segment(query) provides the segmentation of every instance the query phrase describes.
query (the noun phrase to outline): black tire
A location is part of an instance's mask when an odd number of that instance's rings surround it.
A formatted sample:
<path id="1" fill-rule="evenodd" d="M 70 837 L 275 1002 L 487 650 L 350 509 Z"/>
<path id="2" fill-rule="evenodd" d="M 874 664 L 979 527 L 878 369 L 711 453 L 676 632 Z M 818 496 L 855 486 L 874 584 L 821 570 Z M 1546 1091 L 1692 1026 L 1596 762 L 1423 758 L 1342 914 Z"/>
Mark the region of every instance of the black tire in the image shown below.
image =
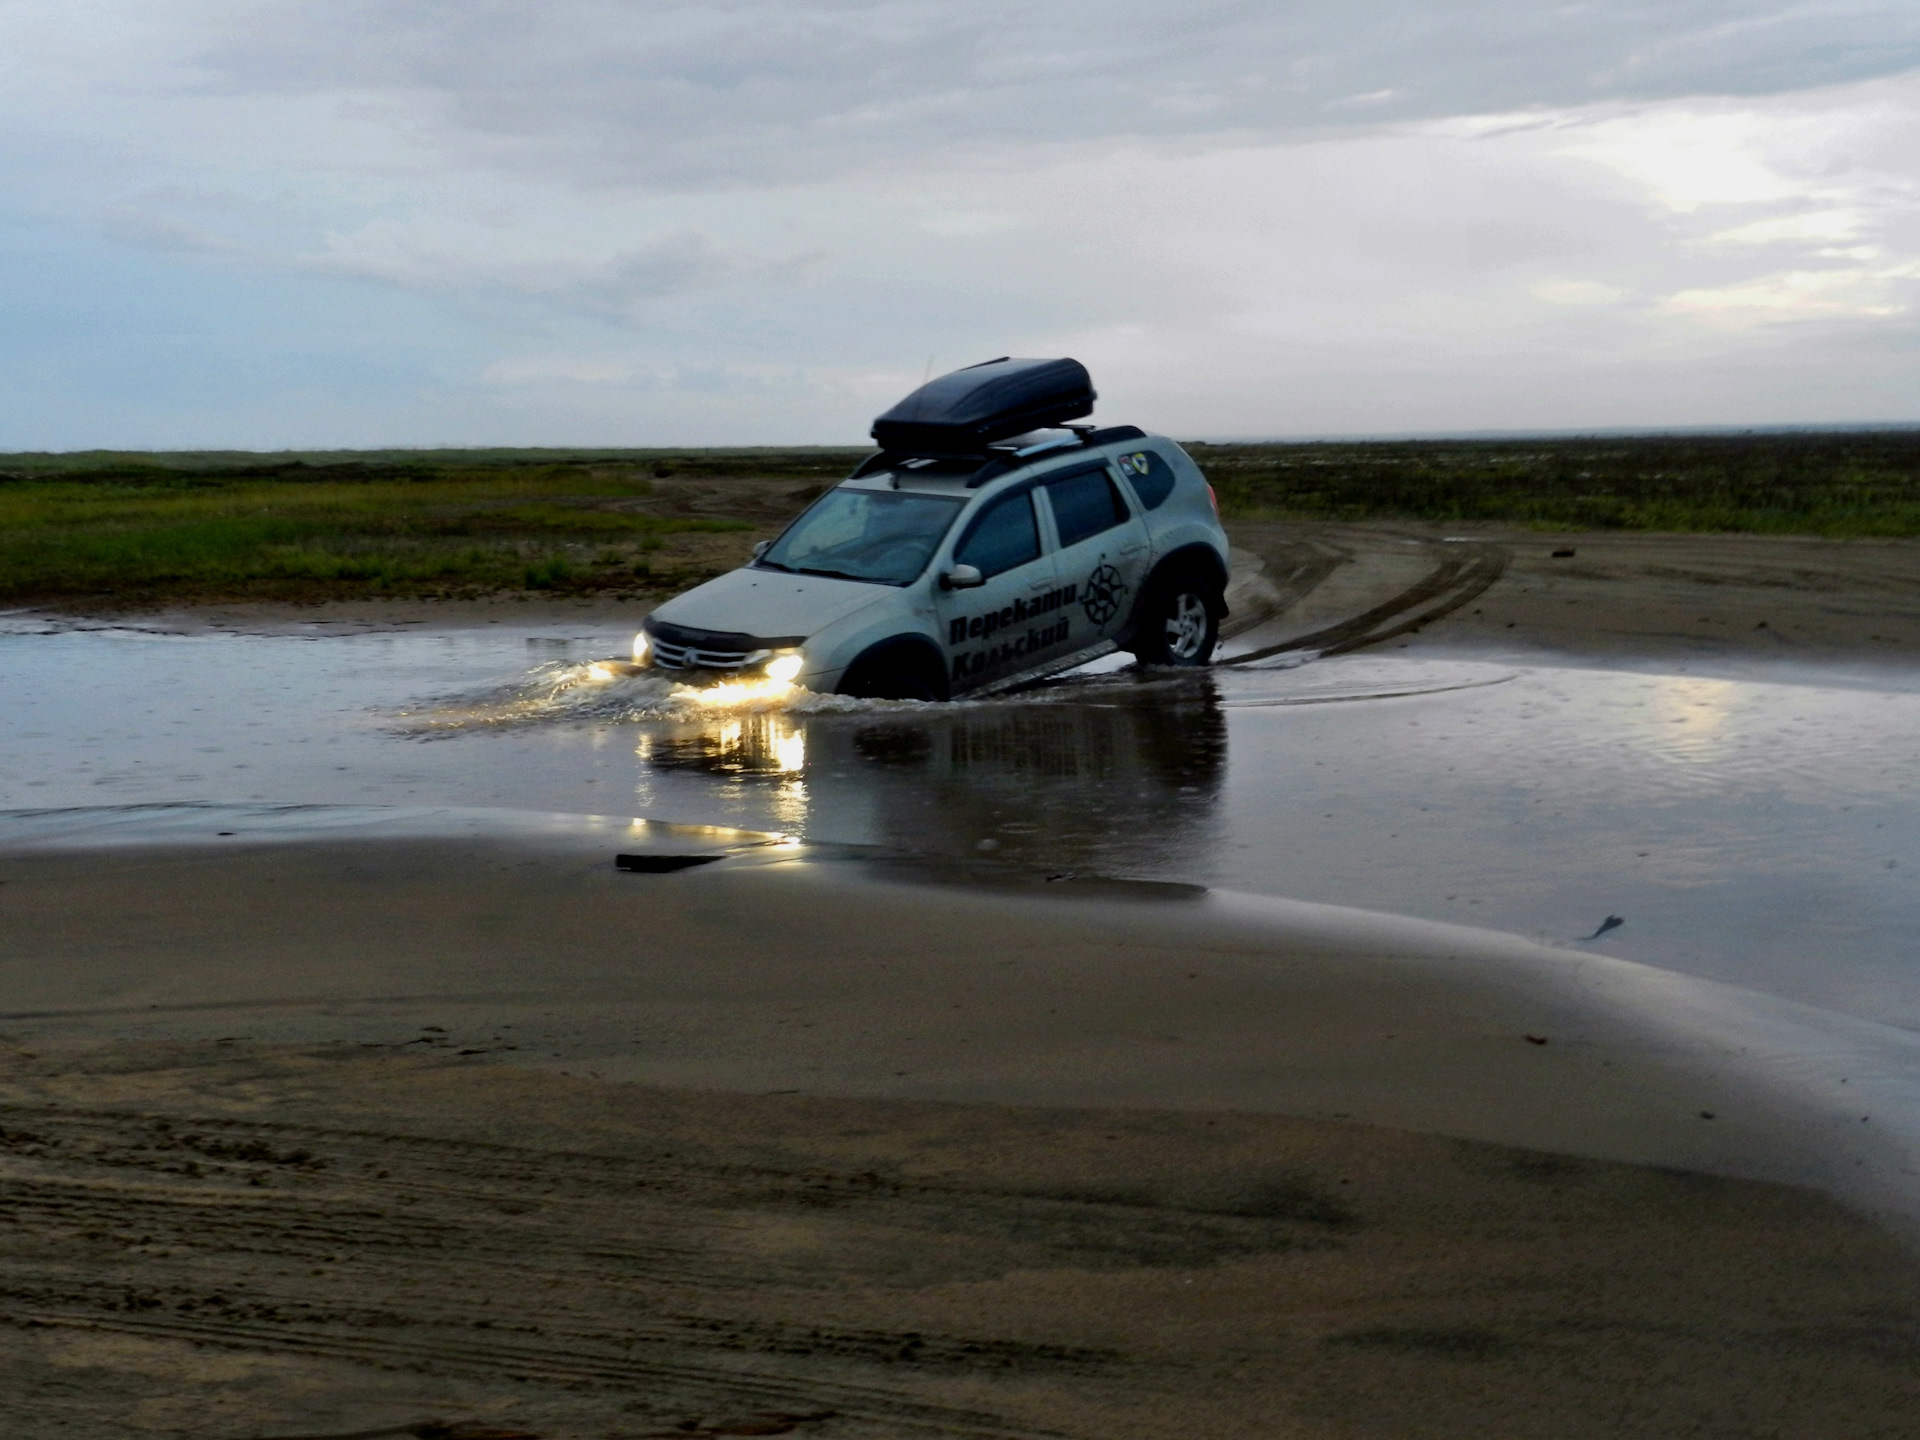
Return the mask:
<path id="1" fill-rule="evenodd" d="M 935 702 L 947 699 L 944 676 L 931 655 L 916 645 L 894 645 L 861 655 L 849 668 L 838 687 L 839 693 L 858 698 Z"/>
<path id="2" fill-rule="evenodd" d="M 1217 582 L 1192 570 L 1154 578 L 1141 602 L 1131 650 L 1140 664 L 1159 667 L 1196 667 L 1207 665 L 1217 644 L 1220 620 L 1225 612 L 1224 599 Z"/>

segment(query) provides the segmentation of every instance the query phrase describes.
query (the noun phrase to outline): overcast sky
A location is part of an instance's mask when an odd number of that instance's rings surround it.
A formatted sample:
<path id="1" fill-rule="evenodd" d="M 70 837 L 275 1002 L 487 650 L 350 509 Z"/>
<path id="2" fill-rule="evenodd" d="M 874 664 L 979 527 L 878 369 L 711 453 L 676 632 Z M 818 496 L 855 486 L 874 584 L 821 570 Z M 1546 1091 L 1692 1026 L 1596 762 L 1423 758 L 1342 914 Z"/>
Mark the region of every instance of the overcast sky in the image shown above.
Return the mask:
<path id="1" fill-rule="evenodd" d="M 804 0 L 0 0 L 0 448 L 863 442 L 870 418 L 927 374 L 1007 353 L 1080 357 L 1103 393 L 1099 416 L 1193 437 L 1920 420 L 1920 5 L 1913 0 L 1600 0 L 1234 0 Z"/>

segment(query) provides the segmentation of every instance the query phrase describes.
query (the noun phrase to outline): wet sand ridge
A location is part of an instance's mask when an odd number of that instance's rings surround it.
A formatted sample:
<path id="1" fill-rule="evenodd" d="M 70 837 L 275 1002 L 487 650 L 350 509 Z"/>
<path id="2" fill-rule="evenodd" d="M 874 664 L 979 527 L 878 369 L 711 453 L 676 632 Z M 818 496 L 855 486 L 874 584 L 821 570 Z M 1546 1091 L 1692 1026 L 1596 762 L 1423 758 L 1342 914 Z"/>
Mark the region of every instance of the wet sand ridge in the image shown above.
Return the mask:
<path id="1" fill-rule="evenodd" d="M 1723 1173 L 1796 1175 L 1836 1152 L 1818 1117 L 1787 1114 L 1736 1070 L 1641 1025 L 1548 954 L 1532 970 L 1435 928 L 1357 928 L 1313 906 L 1249 911 L 1184 888 L 1048 880 L 989 867 L 907 871 L 857 855 L 642 826 L 617 847 L 734 857 L 673 875 L 619 874 L 614 834 L 586 829 L 544 842 L 381 836 L 15 849 L 0 859 L 0 964 L 8 986 L 0 1170 L 7 1201 L 5 1362 L 20 1434 L 298 1435 L 455 1419 L 557 1437 L 705 1433 L 1304 1436 L 1902 1434 L 1919 1381 L 1920 1274 L 1890 1236 L 1811 1191 Z"/>

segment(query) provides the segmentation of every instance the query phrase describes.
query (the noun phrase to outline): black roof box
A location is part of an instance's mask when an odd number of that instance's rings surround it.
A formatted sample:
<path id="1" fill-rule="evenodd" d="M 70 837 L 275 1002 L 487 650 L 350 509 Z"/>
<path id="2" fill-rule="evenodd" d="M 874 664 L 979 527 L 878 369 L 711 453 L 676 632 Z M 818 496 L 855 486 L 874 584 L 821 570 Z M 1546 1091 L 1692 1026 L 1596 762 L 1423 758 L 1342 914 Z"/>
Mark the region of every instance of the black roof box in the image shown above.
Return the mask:
<path id="1" fill-rule="evenodd" d="M 1089 415 L 1097 398 L 1087 369 L 1075 359 L 1000 359 L 948 373 L 922 386 L 875 420 L 870 434 L 885 452 L 914 456 L 975 456 L 983 454 L 991 442 Z"/>

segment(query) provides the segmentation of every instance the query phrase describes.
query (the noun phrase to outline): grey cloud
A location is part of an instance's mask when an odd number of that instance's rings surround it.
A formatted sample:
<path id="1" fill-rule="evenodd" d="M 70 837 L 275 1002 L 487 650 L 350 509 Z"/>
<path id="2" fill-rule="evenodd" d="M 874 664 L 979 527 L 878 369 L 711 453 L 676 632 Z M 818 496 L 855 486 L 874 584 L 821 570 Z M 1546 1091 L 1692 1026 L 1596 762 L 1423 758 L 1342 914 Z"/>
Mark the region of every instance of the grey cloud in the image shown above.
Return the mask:
<path id="1" fill-rule="evenodd" d="M 824 178 L 863 167 L 912 165 L 928 156 L 1128 137 L 1269 136 L 1462 114 L 1695 94 L 1758 95 L 1884 75 L 1920 66 L 1920 9 L 1892 0 L 1783 4 L 1776 0 L 1643 0 L 1546 6 L 1534 0 L 1312 0 L 1291 4 L 992 0 L 961 6 L 924 0 L 738 0 L 697 5 L 656 0 L 477 0 L 279 0 L 202 55 L 207 87 L 233 93 L 393 90 L 421 97 L 445 122 L 444 138 L 503 164 L 538 168 L 579 181 L 689 186 Z"/>
<path id="2" fill-rule="evenodd" d="M 211 254 L 232 254 L 242 248 L 232 240 L 165 213 L 127 206 L 103 212 L 98 226 L 105 237 L 120 244 L 153 251 Z"/>
<path id="3" fill-rule="evenodd" d="M 645 247 L 617 255 L 596 274 L 569 287 L 573 294 L 593 307 L 623 313 L 644 302 L 705 288 L 728 278 L 738 269 L 738 261 L 722 253 L 706 236 L 693 232 L 684 232 L 658 240 Z"/>
<path id="4" fill-rule="evenodd" d="M 567 284 L 559 294 L 578 308 L 632 321 L 643 317 L 650 303 L 745 280 L 786 284 L 802 282 L 824 257 L 813 254 L 776 259 L 723 250 L 702 233 L 687 231 L 658 238 L 641 247 L 618 254 L 590 274 Z"/>
<path id="5" fill-rule="evenodd" d="M 819 251 L 775 257 L 721 247 L 702 231 L 684 230 L 656 236 L 599 260 L 554 258 L 538 261 L 500 259 L 410 237 L 361 245 L 353 236 L 339 236 L 325 253 L 300 256 L 297 265 L 306 271 L 368 279 L 422 292 L 466 291 L 477 295 L 516 296 L 536 300 L 569 312 L 630 326 L 651 327 L 665 303 L 739 284 L 786 287 L 807 282 L 826 258 Z"/>
<path id="6" fill-rule="evenodd" d="M 231 190 L 210 189 L 202 185 L 153 185 L 118 198 L 96 211 L 100 233 L 118 243 L 150 250 L 260 259 L 301 241 L 311 229 L 305 213 L 312 205 L 284 194 L 270 199 Z"/>

